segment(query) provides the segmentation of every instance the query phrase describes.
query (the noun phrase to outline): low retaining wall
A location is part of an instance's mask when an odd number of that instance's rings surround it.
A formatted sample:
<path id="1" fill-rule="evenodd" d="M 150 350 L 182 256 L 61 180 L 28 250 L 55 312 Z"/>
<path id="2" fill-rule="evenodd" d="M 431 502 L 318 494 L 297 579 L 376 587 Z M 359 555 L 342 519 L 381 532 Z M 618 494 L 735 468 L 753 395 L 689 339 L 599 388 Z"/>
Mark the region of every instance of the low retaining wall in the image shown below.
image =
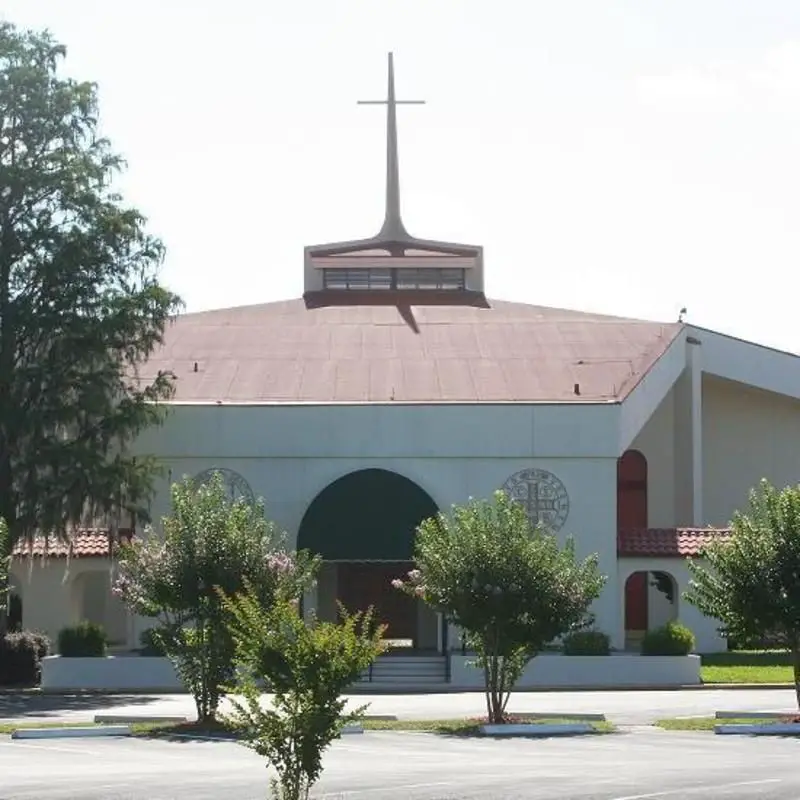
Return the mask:
<path id="1" fill-rule="evenodd" d="M 531 662 L 516 685 L 516 689 L 537 688 L 666 687 L 700 685 L 700 657 L 696 655 L 684 656 L 643 656 L 636 654 L 614 654 L 607 656 L 566 656 L 558 654 L 542 654 Z M 97 658 L 76 658 L 49 656 L 42 660 L 41 689 L 46 692 L 85 691 L 115 692 L 120 691 L 181 692 L 185 690 L 170 661 L 160 657 L 125 656 Z M 475 657 L 452 654 L 450 668 L 450 689 L 479 689 L 483 687 L 483 672 L 471 664 Z"/>
<path id="2" fill-rule="evenodd" d="M 87 658 L 75 657 L 47 656 L 42 661 L 41 687 L 43 691 L 112 691 L 131 690 L 162 692 L 183 692 L 184 688 L 169 659 L 161 657 L 128 656 Z"/>
<path id="3" fill-rule="evenodd" d="M 699 655 L 677 656 L 643 656 L 636 654 L 613 654 L 606 656 L 569 656 L 549 653 L 540 655 L 532 660 L 516 685 L 516 689 L 535 688 L 585 688 L 646 686 L 651 687 L 671 687 L 701 684 L 700 672 L 701 660 Z M 472 665 L 475 657 L 452 654 L 450 664 L 451 686 L 467 689 L 480 688 L 484 685 L 483 671 Z"/>

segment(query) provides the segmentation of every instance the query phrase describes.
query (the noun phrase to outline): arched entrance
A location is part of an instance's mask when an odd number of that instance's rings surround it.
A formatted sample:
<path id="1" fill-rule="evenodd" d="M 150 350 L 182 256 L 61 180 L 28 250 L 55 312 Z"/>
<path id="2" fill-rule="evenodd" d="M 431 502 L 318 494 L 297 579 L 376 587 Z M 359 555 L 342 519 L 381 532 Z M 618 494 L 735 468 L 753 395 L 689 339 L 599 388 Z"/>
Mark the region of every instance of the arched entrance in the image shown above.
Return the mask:
<path id="1" fill-rule="evenodd" d="M 337 599 L 350 611 L 360 611 L 374 606 L 376 620 L 388 626 L 386 637 L 395 644 L 433 650 L 437 645 L 437 623 L 435 615 L 420 603 L 392 587 L 391 580 L 404 577 L 413 564 L 414 539 L 418 524 L 438 513 L 438 507 L 429 495 L 415 483 L 396 473 L 381 469 L 365 469 L 345 475 L 324 488 L 308 507 L 299 529 L 297 547 L 321 555 L 324 561 L 317 587 L 315 606 L 319 619 L 336 619 Z"/>
<path id="2" fill-rule="evenodd" d="M 641 639 L 648 630 L 652 630 L 678 618 L 678 587 L 676 579 L 670 573 L 663 571 L 636 571 L 628 577 L 625 584 L 625 622 L 626 648 L 637 650 Z"/>

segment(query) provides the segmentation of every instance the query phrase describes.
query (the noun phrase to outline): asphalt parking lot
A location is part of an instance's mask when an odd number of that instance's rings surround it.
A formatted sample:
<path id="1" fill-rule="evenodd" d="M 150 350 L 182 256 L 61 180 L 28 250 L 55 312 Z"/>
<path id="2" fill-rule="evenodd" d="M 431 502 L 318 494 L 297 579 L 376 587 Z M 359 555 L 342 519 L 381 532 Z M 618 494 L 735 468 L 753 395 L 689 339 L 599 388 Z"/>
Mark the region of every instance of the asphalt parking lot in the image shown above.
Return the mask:
<path id="1" fill-rule="evenodd" d="M 312 796 L 320 800 L 343 800 L 361 798 L 402 798 L 410 800 L 551 798 L 555 800 L 657 800 L 661 798 L 696 798 L 796 800 L 800 795 L 800 740 L 721 737 L 710 734 L 666 732 L 653 729 L 632 729 L 620 734 L 564 739 L 498 741 L 441 737 L 418 733 L 374 732 L 347 736 L 332 747 L 327 756 L 325 773 Z M 106 739 L 15 741 L 0 737 L 0 800 L 209 800 L 224 797 L 239 800 L 264 799 L 270 774 L 259 757 L 242 746 L 230 743 L 190 741 L 171 742 L 141 739 Z"/>

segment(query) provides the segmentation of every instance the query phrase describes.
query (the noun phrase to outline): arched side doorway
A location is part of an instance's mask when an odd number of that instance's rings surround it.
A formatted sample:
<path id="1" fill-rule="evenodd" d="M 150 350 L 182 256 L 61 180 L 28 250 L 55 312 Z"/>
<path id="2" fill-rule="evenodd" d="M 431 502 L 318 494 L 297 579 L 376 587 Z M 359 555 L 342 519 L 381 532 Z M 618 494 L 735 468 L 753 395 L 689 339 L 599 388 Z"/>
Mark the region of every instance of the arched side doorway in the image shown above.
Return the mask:
<path id="1" fill-rule="evenodd" d="M 677 620 L 679 612 L 678 606 L 679 594 L 678 585 L 674 576 L 665 571 L 656 570 L 652 571 L 637 571 L 628 576 L 624 586 L 625 600 L 624 606 L 626 647 L 630 649 L 638 649 L 641 639 L 647 631 L 660 627 L 671 621 Z"/>
<path id="2" fill-rule="evenodd" d="M 336 619 L 337 599 L 351 612 L 374 606 L 376 620 L 388 626 L 386 636 L 393 644 L 421 649 L 434 649 L 438 646 L 436 615 L 420 602 L 391 587 L 391 580 L 403 577 L 412 567 L 415 533 L 420 522 L 438 514 L 438 507 L 429 495 L 415 483 L 396 473 L 381 469 L 365 469 L 345 475 L 324 488 L 308 507 L 299 529 L 297 547 L 321 555 L 324 562 L 319 578 L 315 606 L 320 619 Z"/>

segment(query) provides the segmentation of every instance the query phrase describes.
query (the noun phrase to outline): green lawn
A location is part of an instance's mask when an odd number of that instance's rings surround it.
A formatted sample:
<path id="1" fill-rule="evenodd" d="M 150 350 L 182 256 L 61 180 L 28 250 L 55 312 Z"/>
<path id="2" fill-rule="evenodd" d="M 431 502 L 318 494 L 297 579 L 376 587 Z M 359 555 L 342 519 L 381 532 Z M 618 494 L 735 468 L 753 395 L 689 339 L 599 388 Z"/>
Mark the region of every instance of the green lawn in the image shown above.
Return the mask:
<path id="1" fill-rule="evenodd" d="M 679 731 L 713 731 L 716 725 L 742 724 L 751 725 L 766 725 L 777 721 L 776 719 L 752 718 L 732 718 L 718 719 L 714 717 L 694 717 L 690 718 L 671 718 L 659 720 L 655 722 L 655 726 L 666 730 Z"/>
<path id="2" fill-rule="evenodd" d="M 479 735 L 479 726 L 485 723 L 477 719 L 409 720 L 365 719 L 362 723 L 365 730 L 404 731 L 413 731 L 465 736 Z M 131 725 L 134 734 L 140 736 L 158 737 L 181 736 L 213 736 L 217 737 L 230 736 L 235 738 L 235 734 L 224 725 L 201 725 L 197 723 L 137 723 Z M 0 734 L 9 734 L 16 729 L 49 727 L 53 728 L 86 727 L 95 727 L 93 723 L 45 723 L 20 722 L 0 725 Z M 615 729 L 610 722 L 588 721 L 596 733 L 609 733 Z M 565 720 L 557 718 L 527 720 L 522 717 L 516 721 L 537 724 L 560 722 L 575 722 L 575 719 Z"/>
<path id="3" fill-rule="evenodd" d="M 793 673 L 790 654 L 786 651 L 730 651 L 732 652 L 705 654 L 702 655 L 701 677 L 704 683 L 723 683 L 727 684 L 744 683 L 793 683 Z"/>
<path id="4" fill-rule="evenodd" d="M 364 719 L 361 724 L 365 730 L 380 731 L 411 731 L 463 736 L 479 735 L 479 727 L 486 721 L 477 719 L 410 720 Z M 135 733 L 148 736 L 193 735 L 226 734 L 231 736 L 231 732 L 223 727 L 212 730 L 194 723 L 182 724 L 138 724 L 133 726 Z M 588 721 L 596 733 L 608 733 L 614 730 L 613 724 L 606 722 Z M 566 720 L 557 718 L 527 720 L 522 717 L 513 721 L 539 724 L 561 722 L 575 722 L 575 719 Z"/>
<path id="5" fill-rule="evenodd" d="M 0 724 L 0 735 L 9 735 L 16 729 L 39 728 L 65 728 L 93 726 L 93 723 L 64 723 L 43 721 L 41 722 L 31 722 L 9 723 Z"/>

